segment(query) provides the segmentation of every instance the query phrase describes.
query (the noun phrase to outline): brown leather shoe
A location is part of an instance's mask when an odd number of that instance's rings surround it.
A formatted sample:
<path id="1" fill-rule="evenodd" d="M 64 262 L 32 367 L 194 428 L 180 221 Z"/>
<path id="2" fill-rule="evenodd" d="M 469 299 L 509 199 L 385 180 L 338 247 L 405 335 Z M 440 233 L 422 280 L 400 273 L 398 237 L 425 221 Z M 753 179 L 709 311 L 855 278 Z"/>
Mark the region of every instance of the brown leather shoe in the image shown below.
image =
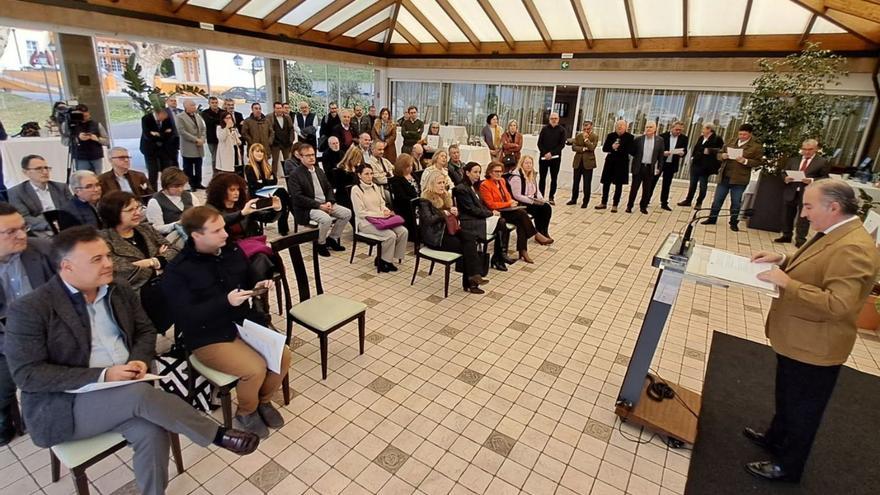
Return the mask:
<path id="1" fill-rule="evenodd" d="M 219 446 L 236 454 L 241 455 L 246 455 L 252 453 L 257 449 L 260 440 L 258 436 L 252 433 L 233 429 L 227 429 L 220 440 Z"/>
<path id="2" fill-rule="evenodd" d="M 521 259 L 525 262 L 529 264 L 533 264 L 534 262 L 529 256 L 527 250 L 524 250 L 519 253 L 519 259 Z"/>
<path id="3" fill-rule="evenodd" d="M 484 279 L 482 276 L 478 275 L 474 275 L 468 278 L 471 283 L 472 284 L 477 286 L 482 285 L 488 284 L 489 280 L 488 279 Z"/>
<path id="4" fill-rule="evenodd" d="M 536 233 L 535 238 L 536 242 L 541 245 L 548 245 L 553 243 L 553 240 L 547 237 L 540 233 Z"/>

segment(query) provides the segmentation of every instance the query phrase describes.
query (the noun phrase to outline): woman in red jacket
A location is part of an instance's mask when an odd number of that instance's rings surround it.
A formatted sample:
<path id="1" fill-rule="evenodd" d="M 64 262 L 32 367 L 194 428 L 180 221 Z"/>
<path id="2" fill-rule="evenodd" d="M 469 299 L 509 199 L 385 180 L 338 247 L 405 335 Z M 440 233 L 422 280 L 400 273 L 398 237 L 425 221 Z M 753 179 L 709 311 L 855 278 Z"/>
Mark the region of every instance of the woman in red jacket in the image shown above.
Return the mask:
<path id="1" fill-rule="evenodd" d="M 496 162 L 492 162 L 487 166 L 486 179 L 480 185 L 480 194 L 483 201 L 490 210 L 499 211 L 507 223 L 515 225 L 517 233 L 517 247 L 519 258 L 528 263 L 534 263 L 528 254 L 527 245 L 528 239 L 534 236 L 537 242 L 542 245 L 548 245 L 553 241 L 538 232 L 524 208 L 519 206 L 513 198 L 506 182 L 503 178 L 503 164 Z"/>

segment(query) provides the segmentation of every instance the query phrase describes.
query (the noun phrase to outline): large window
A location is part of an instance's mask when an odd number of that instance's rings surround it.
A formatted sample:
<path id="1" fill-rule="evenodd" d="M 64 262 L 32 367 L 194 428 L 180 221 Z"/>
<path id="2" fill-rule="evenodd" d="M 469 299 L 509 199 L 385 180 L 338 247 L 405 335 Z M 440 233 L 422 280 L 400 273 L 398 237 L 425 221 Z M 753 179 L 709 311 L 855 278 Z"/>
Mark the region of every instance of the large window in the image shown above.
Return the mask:
<path id="1" fill-rule="evenodd" d="M 499 123 L 506 128 L 507 122 L 515 119 L 518 123 L 520 132 L 527 134 L 534 134 L 539 132 L 549 116 L 549 109 L 552 103 L 553 95 L 553 86 L 501 85 L 496 113 L 499 115 Z"/>
<path id="2" fill-rule="evenodd" d="M 438 120 L 440 116 L 441 98 L 441 83 L 398 81 L 394 81 L 392 85 L 391 102 L 391 112 L 392 118 L 396 119 L 403 116 L 408 106 L 415 105 L 419 110 L 422 121 Z"/>
<path id="3" fill-rule="evenodd" d="M 435 120 L 452 125 L 458 125 L 465 126 L 471 136 L 479 134 L 481 130 L 486 124 L 485 120 L 488 115 L 496 112 L 498 101 L 498 86 L 482 84 L 463 84 L 453 83 L 445 86 L 444 90 L 449 92 L 446 100 L 450 103 L 443 109 L 447 112 L 439 118 L 429 118 L 425 115 L 423 119 L 426 123 Z"/>
<path id="4" fill-rule="evenodd" d="M 37 122 L 44 129 L 54 102 L 66 98 L 60 70 L 60 63 L 57 58 L 57 45 L 55 33 L 0 26 L 0 30 L 5 31 L 7 42 L 4 49 L 0 52 L 0 113 L 5 128 L 10 135 L 18 133 L 24 122 Z"/>
<path id="5" fill-rule="evenodd" d="M 307 101 L 315 114 L 320 117 L 326 114 L 330 102 L 336 102 L 340 108 L 353 109 L 355 105 L 363 106 L 365 112 L 375 99 L 375 77 L 373 69 L 342 66 L 301 61 L 285 61 L 287 88 L 287 98 L 295 109 L 300 101 Z"/>

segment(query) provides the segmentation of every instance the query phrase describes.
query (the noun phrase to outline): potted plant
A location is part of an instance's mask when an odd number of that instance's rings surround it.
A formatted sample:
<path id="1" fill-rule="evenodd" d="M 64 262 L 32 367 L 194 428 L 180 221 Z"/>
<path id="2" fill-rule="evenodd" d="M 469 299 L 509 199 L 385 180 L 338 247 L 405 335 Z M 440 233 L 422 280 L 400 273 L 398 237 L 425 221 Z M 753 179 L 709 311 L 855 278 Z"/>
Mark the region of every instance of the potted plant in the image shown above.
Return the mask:
<path id="1" fill-rule="evenodd" d="M 188 94 L 201 96 L 207 99 L 208 95 L 204 90 L 197 86 L 191 85 L 177 85 L 171 94 L 165 94 L 158 87 L 150 86 L 142 76 L 142 66 L 135 61 L 135 54 L 132 54 L 127 61 L 123 77 L 127 87 L 121 91 L 129 96 L 144 114 L 152 113 L 154 108 L 159 109 L 164 108 L 166 98 L 173 95 Z"/>
<path id="2" fill-rule="evenodd" d="M 847 59 L 836 55 L 827 50 L 820 50 L 817 44 L 809 42 L 802 51 L 780 59 L 760 59 L 758 63 L 761 73 L 752 83 L 754 91 L 749 97 L 745 111 L 747 120 L 755 127 L 754 138 L 764 144 L 764 161 L 759 168 L 761 172 L 753 206 L 755 213 L 749 222 L 749 227 L 777 232 L 781 230 L 784 186 L 783 173 L 787 159 L 798 155 L 801 144 L 805 139 L 819 137 L 827 120 L 831 117 L 847 114 L 852 111 L 843 96 L 826 94 L 826 88 L 840 85 L 840 78 L 848 75 L 846 69 Z"/>

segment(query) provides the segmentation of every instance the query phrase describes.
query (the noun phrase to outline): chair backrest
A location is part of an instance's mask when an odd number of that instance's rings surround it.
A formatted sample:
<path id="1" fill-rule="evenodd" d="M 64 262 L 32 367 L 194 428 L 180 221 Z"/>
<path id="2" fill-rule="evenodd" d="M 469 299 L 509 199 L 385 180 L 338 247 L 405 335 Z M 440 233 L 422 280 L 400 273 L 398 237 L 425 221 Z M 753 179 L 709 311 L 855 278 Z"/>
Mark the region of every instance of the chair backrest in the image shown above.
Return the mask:
<path id="1" fill-rule="evenodd" d="M 410 206 L 412 215 L 417 229 L 421 228 L 420 227 L 419 210 L 419 205 L 422 200 L 419 196 L 410 200 Z M 421 234 L 420 232 L 415 236 L 413 238 L 414 248 L 414 252 L 417 253 L 420 247 Z"/>
<path id="2" fill-rule="evenodd" d="M 313 272 L 315 283 L 315 291 L 317 295 L 323 294 L 319 263 L 320 257 L 317 253 L 318 228 L 310 228 L 272 241 L 271 246 L 274 252 L 280 256 L 282 252 L 287 251 L 291 261 L 291 267 L 295 274 L 299 297 L 299 301 L 303 302 L 311 297 L 311 290 L 309 278 L 300 246 L 307 243 L 312 243 Z"/>

